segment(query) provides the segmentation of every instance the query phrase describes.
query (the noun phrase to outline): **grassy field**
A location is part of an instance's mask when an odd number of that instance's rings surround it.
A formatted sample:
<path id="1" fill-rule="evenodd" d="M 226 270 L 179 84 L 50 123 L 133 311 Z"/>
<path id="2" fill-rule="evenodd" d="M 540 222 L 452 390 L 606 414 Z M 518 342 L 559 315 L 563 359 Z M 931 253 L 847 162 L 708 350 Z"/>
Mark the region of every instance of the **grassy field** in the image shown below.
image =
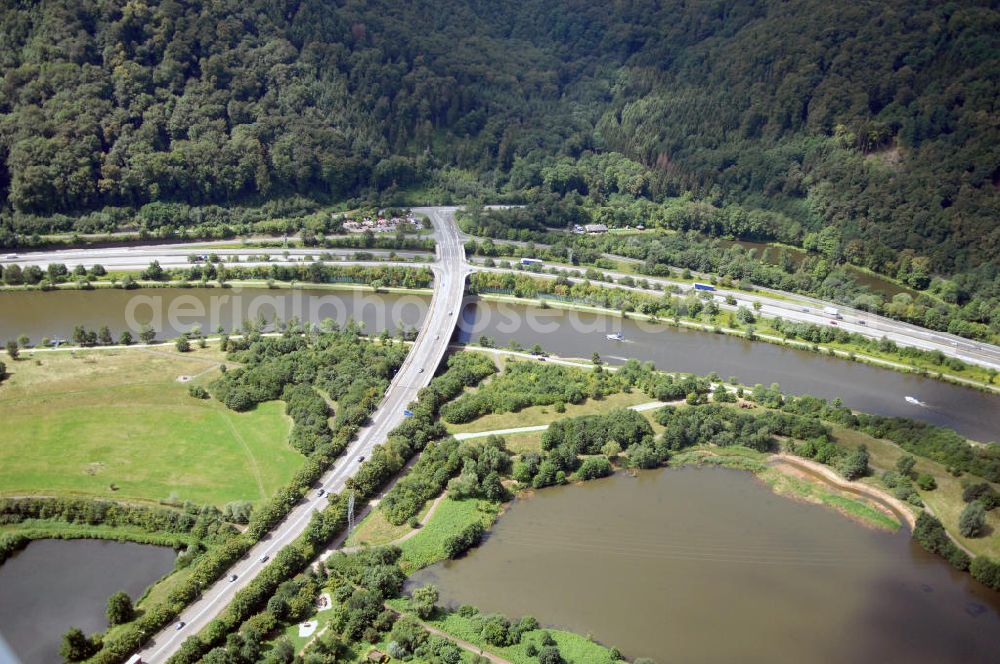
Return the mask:
<path id="1" fill-rule="evenodd" d="M 515 664 L 538 664 L 537 656 L 529 656 L 526 651 L 529 643 L 540 649 L 543 632 L 548 632 L 555 641 L 564 660 L 577 664 L 601 664 L 611 661 L 609 649 L 578 634 L 556 629 L 544 629 L 529 631 L 524 634 L 520 643 L 512 646 L 500 647 L 489 645 L 482 639 L 473 618 L 465 618 L 454 611 L 435 617 L 424 622 L 458 639 L 466 641 L 482 648 L 487 652 L 493 653 Z M 395 609 L 406 612 L 407 608 L 407 599 L 396 599 L 389 602 Z"/>
<path id="2" fill-rule="evenodd" d="M 554 406 L 533 406 L 514 413 L 489 414 L 467 423 L 456 425 L 447 424 L 449 433 L 480 432 L 536 425 L 548 424 L 558 419 L 605 412 L 613 408 L 624 407 L 649 402 L 653 400 L 641 391 L 634 391 L 628 394 L 622 393 L 610 395 L 600 400 L 588 399 L 580 404 L 567 404 L 565 413 L 556 413 Z"/>
<path id="3" fill-rule="evenodd" d="M 497 507 L 486 501 L 472 499 L 457 501 L 447 497 L 438 507 L 428 524 L 423 527 L 418 534 L 402 543 L 400 547 L 403 553 L 400 563 L 406 574 L 444 559 L 443 543 L 446 538 L 459 532 L 469 524 L 478 520 L 488 527 L 493 524 L 497 516 Z"/>
<path id="4" fill-rule="evenodd" d="M 279 402 L 267 403 L 248 413 L 234 413 L 212 399 L 199 400 L 188 395 L 189 384 L 206 384 L 218 375 L 219 351 L 202 348 L 180 355 L 171 348 L 37 353 L 35 358 L 7 363 L 11 375 L 0 387 L 0 410 L 3 414 L 5 443 L 0 447 L 0 495 L 86 495 L 123 500 L 156 501 L 169 498 L 221 505 L 234 500 L 263 500 L 283 485 L 301 464 L 304 458 L 287 445 L 290 422 Z M 177 381 L 181 375 L 192 377 L 188 384 Z"/>
<path id="5" fill-rule="evenodd" d="M 967 538 L 960 535 L 958 528 L 959 515 L 966 505 L 961 499 L 964 483 L 981 483 L 982 478 L 967 474 L 959 478 L 954 477 L 939 463 L 917 456 L 916 472 L 926 472 L 934 476 L 938 487 L 931 491 L 917 490 L 924 502 L 941 521 L 950 534 L 975 554 L 983 554 L 995 559 L 1000 558 L 1000 510 L 993 510 L 987 513 L 987 523 L 990 529 L 986 536 L 977 538 Z M 865 443 L 870 453 L 870 464 L 878 477 L 885 470 L 895 467 L 896 460 L 907 453 L 891 441 L 874 438 L 863 433 L 834 426 L 834 436 L 838 444 L 851 448 Z M 866 482 L 876 483 L 873 478 L 866 478 Z M 1000 490 L 1000 486 L 993 484 L 996 489 Z"/>
<path id="6" fill-rule="evenodd" d="M 351 533 L 346 542 L 345 546 L 380 546 L 388 544 L 414 531 L 407 523 L 397 526 L 389 523 L 382 511 L 376 508 L 372 510 Z M 418 519 L 423 521 L 434 500 L 426 502 L 418 514 Z"/>

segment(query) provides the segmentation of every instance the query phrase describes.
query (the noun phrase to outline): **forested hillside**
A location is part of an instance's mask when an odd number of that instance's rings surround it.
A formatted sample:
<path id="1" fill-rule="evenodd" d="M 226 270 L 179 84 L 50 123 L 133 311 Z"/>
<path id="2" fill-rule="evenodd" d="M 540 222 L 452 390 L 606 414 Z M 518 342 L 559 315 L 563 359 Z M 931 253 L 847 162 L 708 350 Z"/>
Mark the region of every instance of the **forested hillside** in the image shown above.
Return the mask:
<path id="1" fill-rule="evenodd" d="M 1000 11 L 990 2 L 665 0 L 598 3 L 585 0 L 367 0 L 222 0 L 210 3 L 191 0 L 43 0 L 5 4 L 0 10 L 0 244 L 25 244 L 31 234 L 62 230 L 99 231 L 137 224 L 149 229 L 300 215 L 340 201 L 407 202 L 481 198 L 536 202 L 559 215 L 585 220 L 589 208 L 640 200 L 647 206 L 687 194 L 705 210 L 741 207 L 756 223 L 715 228 L 723 234 L 834 248 L 829 257 L 885 273 L 958 274 L 960 290 L 995 290 L 1000 251 L 1000 128 L 997 111 L 1000 76 Z"/>

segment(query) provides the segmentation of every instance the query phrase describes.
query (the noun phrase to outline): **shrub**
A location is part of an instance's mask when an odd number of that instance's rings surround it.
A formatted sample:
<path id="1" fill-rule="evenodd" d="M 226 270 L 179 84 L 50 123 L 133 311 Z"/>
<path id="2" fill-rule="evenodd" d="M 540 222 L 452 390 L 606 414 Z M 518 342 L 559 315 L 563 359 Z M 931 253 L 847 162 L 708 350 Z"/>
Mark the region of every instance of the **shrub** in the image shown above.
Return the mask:
<path id="1" fill-rule="evenodd" d="M 1000 494 L 989 484 L 985 482 L 981 482 L 966 486 L 963 491 L 962 497 L 964 502 L 968 502 L 976 501 L 982 504 L 984 508 L 988 511 L 1000 506 Z"/>
<path id="2" fill-rule="evenodd" d="M 980 555 L 972 561 L 970 568 L 971 575 L 985 585 L 995 590 L 1000 591 L 1000 564 L 984 556 Z"/>
<path id="3" fill-rule="evenodd" d="M 986 510 L 980 502 L 975 501 L 968 504 L 963 510 L 959 519 L 959 529 L 961 534 L 965 537 L 975 538 L 982 535 L 985 527 L 985 518 Z"/>
<path id="4" fill-rule="evenodd" d="M 449 558 L 453 559 L 462 555 L 472 548 L 479 544 L 485 531 L 481 522 L 475 522 L 465 527 L 460 533 L 446 538 L 443 544 L 444 553 Z"/>
<path id="5" fill-rule="evenodd" d="M 930 552 L 938 554 L 950 562 L 954 568 L 964 571 L 968 569 L 970 564 L 969 556 L 959 548 L 955 544 L 948 536 L 943 526 L 939 520 L 926 512 L 920 512 L 913 533 L 913 538 L 924 548 Z"/>
<path id="6" fill-rule="evenodd" d="M 587 457 L 577 471 L 577 478 L 585 481 L 608 476 L 613 472 L 612 467 L 608 459 L 602 456 Z"/>
<path id="7" fill-rule="evenodd" d="M 511 645 L 510 632 L 510 624 L 505 616 L 498 614 L 490 614 L 482 618 L 482 625 L 480 635 L 483 640 L 488 644 L 500 647 Z"/>
<path id="8" fill-rule="evenodd" d="M 937 488 L 936 479 L 928 473 L 920 473 L 917 477 L 916 482 L 917 486 L 924 491 L 931 491 Z"/>
<path id="9" fill-rule="evenodd" d="M 564 664 L 565 661 L 562 657 L 560 652 L 556 646 L 545 646 L 539 651 L 538 656 L 539 664 Z"/>

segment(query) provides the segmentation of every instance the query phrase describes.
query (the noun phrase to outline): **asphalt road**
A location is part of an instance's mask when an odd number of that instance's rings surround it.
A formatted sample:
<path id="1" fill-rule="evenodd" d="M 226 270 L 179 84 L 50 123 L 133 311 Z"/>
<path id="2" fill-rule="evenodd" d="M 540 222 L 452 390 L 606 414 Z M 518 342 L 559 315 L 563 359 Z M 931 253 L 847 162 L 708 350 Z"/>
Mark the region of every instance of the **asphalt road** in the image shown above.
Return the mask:
<path id="1" fill-rule="evenodd" d="M 452 218 L 455 208 L 433 207 L 414 210 L 431 218 L 437 243 L 437 261 L 429 265 L 435 274 L 435 291 L 423 327 L 368 425 L 361 430 L 341 459 L 324 475 L 307 497 L 243 558 L 180 615 L 181 629 L 172 624 L 150 639 L 140 653 L 143 661 L 158 664 L 173 655 L 185 639 L 201 630 L 225 608 L 239 590 L 248 585 L 265 566 L 268 559 L 297 538 L 307 526 L 313 512 L 326 506 L 326 497 L 318 494 L 319 487 L 330 494 L 339 492 L 360 467 L 359 456 L 368 456 L 404 418 L 403 410 L 429 382 L 444 355 L 461 310 L 465 278 L 473 269 L 485 270 L 490 268 L 472 267 L 465 260 L 463 240 Z M 971 362 L 1000 368 L 1000 348 L 930 331 L 869 314 L 837 308 L 845 313 L 845 320 L 835 321 L 845 329 L 876 337 L 887 336 L 902 344 L 935 349 Z M 145 268 L 151 260 L 159 260 L 162 266 L 188 265 L 187 255 L 211 251 L 182 245 L 159 246 L 29 253 L 12 258 L 0 257 L 0 263 L 37 264 L 64 263 L 69 267 L 99 263 L 111 269 Z M 763 314 L 792 320 L 830 325 L 831 317 L 821 313 L 824 304 L 808 298 L 779 299 L 765 294 L 755 295 L 719 289 L 712 295 L 718 299 L 731 295 L 744 305 L 760 300 Z M 309 253 L 317 257 L 321 250 L 283 250 L 217 250 L 220 256 L 274 254 L 273 263 L 295 263 Z M 675 284 L 690 290 L 690 285 L 662 279 L 647 279 L 665 285 Z M 329 253 L 354 254 L 351 250 L 333 250 Z M 400 252 L 396 255 L 407 256 L 417 252 Z M 611 272 L 617 279 L 626 275 Z M 864 318 L 866 326 L 856 322 Z M 228 581 L 234 573 L 236 581 Z"/>
<path id="2" fill-rule="evenodd" d="M 888 338 L 900 345 L 930 350 L 938 350 L 946 355 L 958 358 L 969 363 L 1000 370 L 1000 348 L 993 345 L 969 340 L 955 335 L 937 332 L 877 315 L 798 295 L 782 293 L 780 298 L 765 293 L 753 294 L 717 287 L 711 294 L 720 308 L 734 310 L 742 305 L 752 308 L 755 302 L 762 304 L 759 313 L 767 317 L 779 317 L 788 321 L 821 325 L 835 325 L 850 332 L 877 339 Z M 632 275 L 594 268 L 598 271 L 617 280 L 627 276 L 666 287 L 675 286 L 687 294 L 694 289 L 690 283 L 639 275 Z M 474 263 L 473 271 L 513 272 L 551 279 L 560 276 L 547 273 L 494 267 L 490 268 Z M 627 289 L 661 296 L 662 291 L 627 286 L 599 281 L 591 281 L 594 285 Z M 540 268 L 584 273 L 588 267 L 572 268 L 563 265 L 542 263 Z M 834 306 L 843 318 L 838 319 L 822 311 L 825 306 Z M 726 305 L 725 296 L 732 296 L 736 301 L 736 305 Z M 571 282 L 585 282 L 585 277 L 568 277 Z"/>
<path id="3" fill-rule="evenodd" d="M 188 256 L 217 254 L 223 264 L 252 266 L 274 264 L 285 265 L 312 262 L 319 259 L 320 254 L 330 254 L 335 259 L 325 261 L 351 260 L 358 252 L 388 260 L 392 255 L 401 260 L 414 258 L 429 259 L 432 255 L 428 252 L 402 250 L 396 251 L 377 249 L 306 249 L 298 248 L 286 249 L 278 248 L 256 249 L 210 249 L 199 243 L 195 245 L 157 245 L 92 249 L 77 249 L 9 254 L 0 257 L 0 265 L 18 265 L 23 268 L 34 264 L 44 269 L 50 264 L 61 263 L 71 270 L 79 265 L 89 269 L 98 263 L 109 271 L 146 269 L 155 260 L 164 268 L 187 268 L 197 264 L 189 261 Z M 232 257 L 238 257 L 238 264 Z M 262 261 L 261 256 L 269 257 Z"/>
<path id="4" fill-rule="evenodd" d="M 185 609 L 177 620 L 185 625 L 178 630 L 176 622 L 155 635 L 139 653 L 145 663 L 160 664 L 176 652 L 185 639 L 201 630 L 225 608 L 239 590 L 248 585 L 266 565 L 262 557 L 270 558 L 297 538 L 307 526 L 314 511 L 326 507 L 327 497 L 319 495 L 318 489 L 323 488 L 327 494 L 339 492 L 360 467 L 359 458 L 370 454 L 373 447 L 385 441 L 387 434 L 403 420 L 405 407 L 416 399 L 418 390 L 427 385 L 445 354 L 455 323 L 460 315 L 465 277 L 468 272 L 463 246 L 450 219 L 455 208 L 422 208 L 417 211 L 428 215 L 435 226 L 438 260 L 432 267 L 435 272 L 435 292 L 422 328 L 406 359 L 390 385 L 379 407 L 370 419 L 370 424 L 361 430 L 340 460 L 320 480 L 313 491 L 275 528 L 196 601 Z M 234 582 L 229 580 L 234 573 L 238 576 Z"/>
<path id="5" fill-rule="evenodd" d="M 763 289 L 754 294 L 718 288 L 713 295 L 722 309 L 734 309 L 724 303 L 728 294 L 736 299 L 737 304 L 752 307 L 754 302 L 761 302 L 761 314 L 791 321 L 824 325 L 836 325 L 846 330 L 872 338 L 887 337 L 900 345 L 938 351 L 970 363 L 1000 370 L 1000 347 L 928 329 L 809 297 Z M 106 269 L 121 270 L 144 269 L 153 260 L 159 261 L 162 267 L 189 267 L 188 255 L 212 253 L 212 243 L 197 242 L 189 244 L 168 244 L 100 249 L 76 249 L 18 254 L 16 258 L 0 257 L 0 265 L 12 264 L 45 266 L 50 263 L 63 263 L 71 269 L 77 265 L 89 267 L 100 262 Z M 353 261 L 354 250 L 284 249 L 216 249 L 223 261 L 236 254 L 244 266 L 299 264 L 326 251 L 339 258 L 342 264 L 379 265 L 398 264 L 390 261 Z M 462 243 L 471 237 L 458 230 L 450 216 L 456 208 L 418 208 L 442 226 L 435 230 L 435 237 L 440 237 L 441 229 L 449 228 L 457 250 L 461 251 Z M 661 278 L 644 277 L 611 271 L 599 270 L 616 279 L 629 276 L 665 286 L 676 286 L 687 292 L 692 284 Z M 428 257 L 426 252 L 400 251 L 395 254 L 402 259 L 419 256 Z M 822 312 L 824 306 L 835 306 L 844 318 L 838 319 Z M 389 250 L 364 250 L 374 256 L 388 258 Z M 263 254 L 269 255 L 269 261 L 249 260 Z M 543 264 L 545 268 L 572 269 L 561 265 Z M 420 263 L 397 263 L 403 265 L 420 265 Z M 477 266 L 478 270 L 490 269 Z"/>

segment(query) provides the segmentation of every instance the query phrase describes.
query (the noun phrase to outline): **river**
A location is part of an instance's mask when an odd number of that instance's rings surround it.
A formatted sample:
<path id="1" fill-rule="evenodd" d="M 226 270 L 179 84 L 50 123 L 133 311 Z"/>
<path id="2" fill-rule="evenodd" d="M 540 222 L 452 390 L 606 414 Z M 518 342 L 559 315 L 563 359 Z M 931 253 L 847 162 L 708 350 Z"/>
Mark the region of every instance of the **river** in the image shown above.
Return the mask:
<path id="1" fill-rule="evenodd" d="M 444 603 L 477 605 L 483 612 L 497 611 L 513 617 L 531 613 L 544 624 L 590 634 L 603 644 L 618 646 L 629 657 L 647 656 L 664 662 L 856 663 L 902 661 L 921 663 L 994 661 L 1000 649 L 1000 596 L 920 549 L 904 530 L 891 534 L 865 528 L 825 508 L 778 497 L 746 471 L 684 468 L 642 472 L 636 480 L 623 474 L 578 485 L 543 489 L 526 499 L 518 499 L 498 522 L 483 545 L 462 559 L 433 566 L 411 577 L 408 587 L 437 583 Z"/>
<path id="2" fill-rule="evenodd" d="M 106 324 L 116 339 L 121 331 L 129 330 L 135 337 L 144 324 L 156 330 L 160 339 L 173 338 L 197 325 L 206 333 L 213 333 L 220 328 L 227 332 L 238 331 L 245 322 L 252 322 L 262 318 L 271 323 L 277 318 L 285 322 L 293 318 L 314 323 L 330 318 L 343 324 L 350 318 L 364 323 L 366 332 L 379 333 L 384 329 L 394 330 L 400 324 L 418 326 L 427 309 L 428 298 L 414 295 L 380 294 L 358 290 L 340 291 L 303 288 L 293 289 L 233 288 L 156 288 L 129 290 L 105 289 L 87 291 L 17 292 L 0 292 L 0 340 L 12 339 L 24 334 L 37 344 L 43 337 L 70 339 L 75 326 L 81 325 L 90 331 Z"/>
<path id="3" fill-rule="evenodd" d="M 747 385 L 779 383 L 788 394 L 807 393 L 830 399 L 840 397 L 849 407 L 881 415 L 912 417 L 951 428 L 968 437 L 984 442 L 1000 440 L 1000 396 L 909 374 L 771 344 L 600 315 L 511 304 L 472 300 L 464 309 L 456 339 L 467 343 L 489 335 L 501 346 L 514 340 L 527 348 L 536 343 L 559 356 L 590 358 L 595 351 L 611 364 L 619 364 L 627 358 L 652 361 L 661 369 L 706 374 L 715 371 L 723 378 L 735 376 Z M 142 324 L 152 324 L 161 339 L 173 337 L 197 324 L 206 332 L 238 330 L 244 320 L 299 318 L 316 324 L 328 317 L 343 324 L 350 318 L 363 322 L 365 331 L 376 334 L 402 326 L 418 326 L 427 310 L 427 297 L 354 291 L 177 288 L 161 289 L 30 292 L 0 292 L 0 342 L 24 334 L 37 343 L 43 336 L 69 338 L 76 324 L 92 330 L 107 324 L 115 337 L 126 328 L 137 334 Z M 608 340 L 606 334 L 622 331 L 624 342 Z M 907 403 L 906 396 L 915 396 L 924 406 Z"/>
<path id="4" fill-rule="evenodd" d="M 106 629 L 105 608 L 108 597 L 118 591 L 126 591 L 135 602 L 146 588 L 173 568 L 176 553 L 170 548 L 100 540 L 55 540 L 35 540 L 0 566 L 0 633 L 24 664 L 50 664 L 61 660 L 58 653 L 62 635 L 71 627 L 79 627 L 88 635 Z"/>
<path id="5" fill-rule="evenodd" d="M 461 342 L 477 341 L 484 335 L 493 338 L 500 347 L 514 341 L 527 348 L 538 342 L 544 349 L 564 357 L 590 358 L 595 351 L 611 364 L 619 364 L 630 358 L 654 362 L 659 369 L 706 374 L 715 371 L 724 379 L 734 375 L 746 385 L 778 383 L 789 394 L 808 394 L 829 399 L 840 398 L 851 408 L 880 415 L 909 417 L 951 428 L 976 441 L 1000 441 L 1000 395 L 990 394 L 944 382 L 797 349 L 730 336 L 554 308 L 540 309 L 523 305 L 480 301 L 466 306 L 458 338 Z M 621 331 L 624 341 L 609 340 L 606 335 Z M 910 394 L 926 405 L 913 405 L 904 399 Z"/>

